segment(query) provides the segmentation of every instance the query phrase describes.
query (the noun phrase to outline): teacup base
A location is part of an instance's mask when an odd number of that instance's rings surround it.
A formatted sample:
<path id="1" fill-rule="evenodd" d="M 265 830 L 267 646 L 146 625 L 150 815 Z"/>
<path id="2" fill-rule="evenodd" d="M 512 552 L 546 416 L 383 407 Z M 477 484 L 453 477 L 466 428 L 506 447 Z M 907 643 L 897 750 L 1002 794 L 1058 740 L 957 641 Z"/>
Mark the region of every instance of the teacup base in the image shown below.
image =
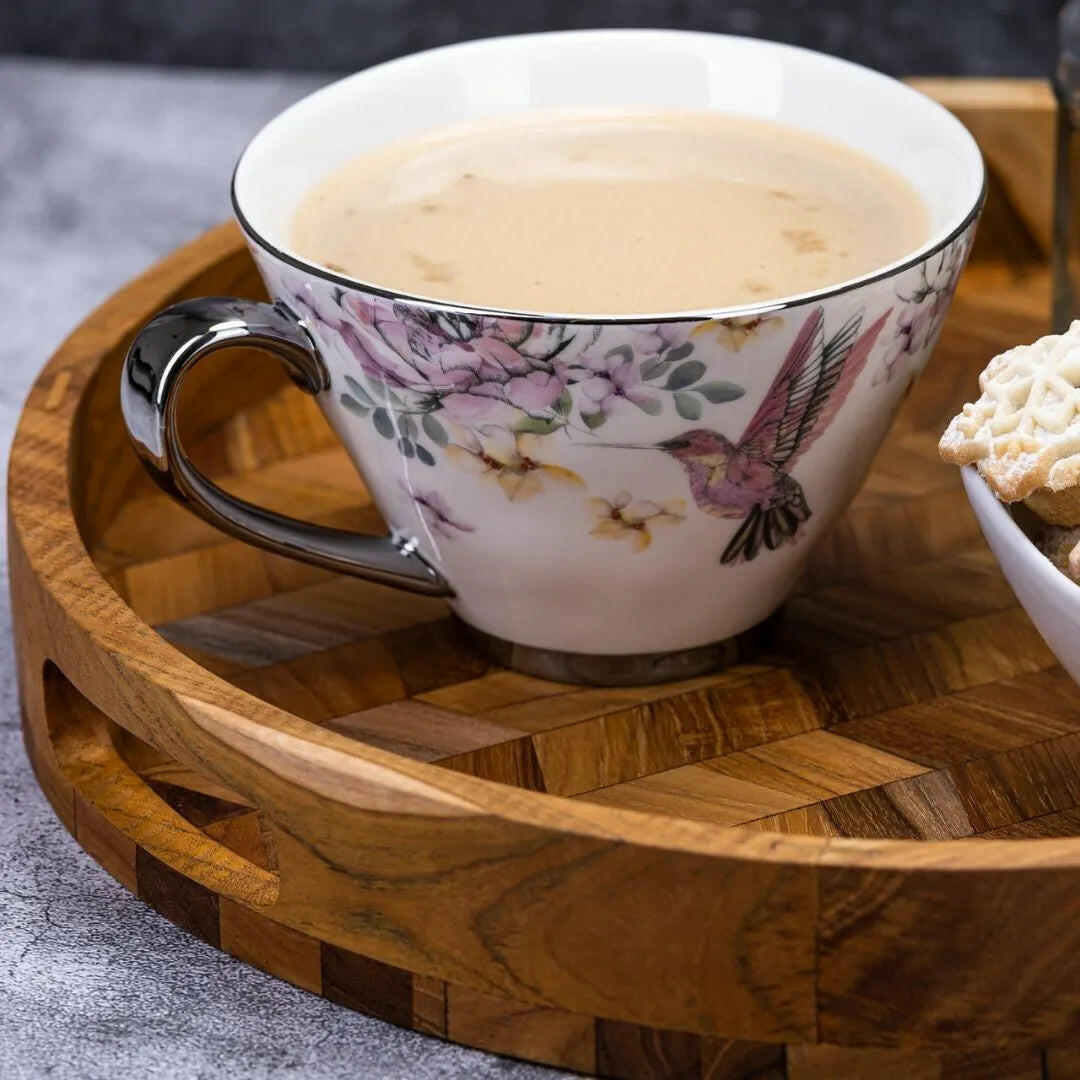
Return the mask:
<path id="1" fill-rule="evenodd" d="M 638 654 L 586 654 L 538 648 L 517 643 L 486 633 L 458 618 L 457 622 L 470 646 L 497 664 L 545 680 L 592 686 L 634 686 L 681 680 L 713 672 L 746 660 L 769 640 L 780 615 L 775 613 L 763 621 L 734 636 L 701 646 L 683 650 Z"/>

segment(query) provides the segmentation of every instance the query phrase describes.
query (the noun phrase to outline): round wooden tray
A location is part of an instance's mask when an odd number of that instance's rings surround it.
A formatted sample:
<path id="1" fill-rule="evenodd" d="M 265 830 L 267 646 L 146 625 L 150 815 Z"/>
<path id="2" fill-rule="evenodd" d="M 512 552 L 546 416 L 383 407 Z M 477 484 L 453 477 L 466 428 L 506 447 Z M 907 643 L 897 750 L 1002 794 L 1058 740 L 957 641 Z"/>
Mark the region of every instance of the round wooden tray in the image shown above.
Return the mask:
<path id="1" fill-rule="evenodd" d="M 162 305 L 197 294 L 262 292 L 236 230 L 223 226 L 133 282 L 79 327 L 38 378 L 18 428 L 10 472 L 11 578 L 27 746 L 45 794 L 79 843 L 124 884 L 192 934 L 311 991 L 404 1026 L 491 1050 L 612 1077 L 935 1075 L 1072 1075 L 1080 1056 L 1056 1047 L 1080 1040 L 1080 698 L 1015 602 L 978 534 L 953 470 L 937 462 L 936 433 L 989 354 L 1040 329 L 1042 271 L 1026 287 L 994 265 L 973 265 L 933 369 L 911 395 L 863 493 L 815 558 L 772 651 L 755 663 L 684 683 L 624 690 L 574 688 L 488 667 L 458 639 L 443 603 L 329 575 L 228 540 L 157 492 L 141 471 L 119 424 L 116 387 L 122 354 L 135 329 Z M 311 399 L 285 384 L 274 361 L 235 351 L 197 371 L 183 428 L 198 463 L 232 490 L 284 512 L 350 527 L 382 527 Z"/>

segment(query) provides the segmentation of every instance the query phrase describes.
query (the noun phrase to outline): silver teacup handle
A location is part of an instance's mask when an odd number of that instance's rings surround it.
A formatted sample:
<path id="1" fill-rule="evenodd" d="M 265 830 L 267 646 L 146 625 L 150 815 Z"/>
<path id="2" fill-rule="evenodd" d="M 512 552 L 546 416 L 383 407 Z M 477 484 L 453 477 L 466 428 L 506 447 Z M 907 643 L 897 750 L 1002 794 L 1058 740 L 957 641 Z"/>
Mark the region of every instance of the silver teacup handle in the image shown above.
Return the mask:
<path id="1" fill-rule="evenodd" d="M 329 375 L 315 345 L 305 329 L 284 307 L 227 297 L 209 297 L 180 303 L 162 311 L 137 335 L 127 355 L 122 374 L 120 401 L 125 424 L 141 461 L 158 485 L 201 517 L 228 534 L 271 551 L 338 572 L 432 596 L 453 596 L 449 583 L 416 551 L 413 540 L 392 536 L 376 537 L 308 523 L 264 509 L 228 494 L 197 470 L 183 452 L 176 426 L 176 402 L 186 373 L 203 357 L 217 349 L 242 344 L 262 347 L 281 359 L 294 383 L 313 395 L 329 388 Z"/>

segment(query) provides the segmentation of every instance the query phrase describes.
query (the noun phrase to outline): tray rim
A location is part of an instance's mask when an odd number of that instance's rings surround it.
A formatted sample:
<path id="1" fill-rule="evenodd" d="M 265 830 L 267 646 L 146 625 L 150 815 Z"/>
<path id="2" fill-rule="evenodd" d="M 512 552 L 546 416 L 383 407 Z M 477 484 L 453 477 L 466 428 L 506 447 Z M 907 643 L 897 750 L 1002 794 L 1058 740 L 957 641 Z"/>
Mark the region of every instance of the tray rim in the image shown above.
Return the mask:
<path id="1" fill-rule="evenodd" d="M 299 762 L 318 756 L 335 759 L 345 779 L 373 786 L 387 802 L 380 809 L 444 816 L 492 815 L 514 825 L 534 825 L 574 835 L 707 856 L 803 867 L 956 872 L 1080 870 L 1080 837 L 1026 839 L 874 840 L 769 833 L 741 826 L 726 827 L 636 810 L 618 810 L 467 776 L 371 747 L 290 714 L 232 686 L 176 649 L 143 622 L 109 585 L 83 543 L 71 502 L 71 466 L 65 456 L 61 485 L 37 484 L 31 497 L 25 479 L 44 438 L 65 447 L 83 395 L 65 394 L 50 425 L 24 405 L 10 455 L 8 498 L 10 538 L 18 542 L 33 573 L 64 618 L 88 635 L 94 647 L 117 663 L 130 664 L 122 646 L 144 653 L 143 678 L 189 713 L 203 705 L 220 714 L 223 706 L 182 693 L 165 671 L 196 675 L 260 727 L 244 736 L 264 743 L 287 738 Z M 223 258 L 244 248 L 238 227 L 227 221 L 180 248 L 118 290 L 72 331 L 37 375 L 29 399 L 66 368 L 91 378 L 102 356 L 117 348 L 161 302 L 161 296 L 181 290 L 192 275 L 192 255 Z M 61 524 L 78 542 L 78 563 L 60 565 L 49 557 L 50 541 L 44 540 L 42 527 L 51 515 L 50 533 Z M 121 608 L 106 634 L 77 614 L 88 605 L 100 616 L 102 605 Z M 73 611 L 58 593 L 74 573 L 91 587 Z M 134 318 L 128 308 L 135 296 L 146 297 Z"/>

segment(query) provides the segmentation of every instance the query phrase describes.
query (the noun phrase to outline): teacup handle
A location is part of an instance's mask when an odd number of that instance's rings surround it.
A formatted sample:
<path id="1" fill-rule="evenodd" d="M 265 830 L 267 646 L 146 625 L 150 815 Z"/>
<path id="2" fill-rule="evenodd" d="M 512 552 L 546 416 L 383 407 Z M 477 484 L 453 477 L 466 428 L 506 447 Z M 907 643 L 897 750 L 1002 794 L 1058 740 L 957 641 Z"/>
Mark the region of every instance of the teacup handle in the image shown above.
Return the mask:
<path id="1" fill-rule="evenodd" d="M 416 550 L 412 539 L 389 536 L 377 537 L 313 524 L 275 513 L 228 494 L 195 468 L 182 449 L 176 425 L 176 403 L 186 373 L 202 358 L 215 350 L 236 345 L 257 345 L 279 357 L 293 382 L 312 395 L 329 388 L 329 376 L 315 344 L 302 325 L 283 306 L 227 297 L 210 297 L 182 302 L 162 311 L 140 331 L 128 352 L 122 373 L 120 401 L 125 424 L 141 461 L 159 486 L 208 522 L 235 537 L 271 551 L 338 572 L 432 596 L 453 596 L 449 583 Z"/>

